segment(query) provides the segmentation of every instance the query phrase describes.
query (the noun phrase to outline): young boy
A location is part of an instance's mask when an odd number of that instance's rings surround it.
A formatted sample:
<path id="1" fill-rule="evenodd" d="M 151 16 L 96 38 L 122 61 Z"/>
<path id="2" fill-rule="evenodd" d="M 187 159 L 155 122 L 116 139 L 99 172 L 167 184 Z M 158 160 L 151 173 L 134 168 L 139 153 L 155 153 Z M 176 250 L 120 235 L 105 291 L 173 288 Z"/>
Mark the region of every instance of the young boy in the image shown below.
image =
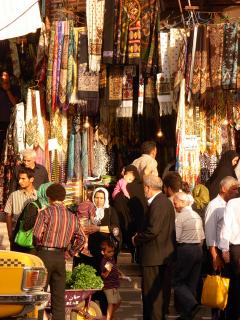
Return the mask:
<path id="1" fill-rule="evenodd" d="M 121 274 L 118 269 L 116 263 L 114 259 L 114 247 L 110 240 L 106 240 L 101 243 L 101 252 L 103 256 L 101 263 L 101 275 L 104 282 L 104 286 L 103 290 L 106 296 L 108 302 L 107 315 L 106 320 L 112 320 L 115 312 L 121 304 L 121 298 L 118 289 L 120 285 L 119 280 L 119 275 Z"/>

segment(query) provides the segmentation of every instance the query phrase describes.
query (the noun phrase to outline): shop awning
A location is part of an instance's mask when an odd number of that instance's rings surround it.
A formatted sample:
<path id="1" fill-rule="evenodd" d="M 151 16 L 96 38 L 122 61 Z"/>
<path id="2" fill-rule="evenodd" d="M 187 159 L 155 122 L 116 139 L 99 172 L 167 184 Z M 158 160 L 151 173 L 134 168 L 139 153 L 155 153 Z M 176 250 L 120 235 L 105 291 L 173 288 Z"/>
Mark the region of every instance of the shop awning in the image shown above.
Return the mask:
<path id="1" fill-rule="evenodd" d="M 0 40 L 8 39 L 17 37 L 25 35 L 29 33 L 36 32 L 37 29 L 41 27 L 42 24 L 41 19 L 38 0 L 1 0 L 0 21 Z"/>

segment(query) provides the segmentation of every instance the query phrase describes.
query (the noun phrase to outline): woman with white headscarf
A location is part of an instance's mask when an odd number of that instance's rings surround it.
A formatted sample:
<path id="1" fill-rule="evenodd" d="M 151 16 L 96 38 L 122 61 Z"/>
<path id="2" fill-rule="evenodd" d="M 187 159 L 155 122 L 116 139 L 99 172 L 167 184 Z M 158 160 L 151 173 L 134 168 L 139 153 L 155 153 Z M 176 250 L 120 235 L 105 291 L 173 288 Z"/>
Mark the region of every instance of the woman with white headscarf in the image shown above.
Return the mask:
<path id="1" fill-rule="evenodd" d="M 101 274 L 100 266 L 102 257 L 101 250 L 101 245 L 102 241 L 109 239 L 115 243 L 116 255 L 117 255 L 119 247 L 121 236 L 119 225 L 118 217 L 116 212 L 114 208 L 109 205 L 109 197 L 108 192 L 105 188 L 99 187 L 94 190 L 93 194 L 92 201 L 96 209 L 95 217 L 93 218 L 94 224 L 88 225 L 90 226 L 83 227 L 84 232 L 89 235 L 88 242 L 88 248 L 92 256 L 92 257 L 87 256 L 79 253 L 79 257 L 74 257 L 73 265 L 74 267 L 81 263 L 85 263 L 94 267 L 99 275 Z M 101 290 L 100 292 L 96 292 L 93 296 L 93 300 L 99 300 L 101 309 L 105 316 L 107 309 L 107 302 L 104 294 Z"/>
<path id="2" fill-rule="evenodd" d="M 83 256 L 80 252 L 79 257 L 74 257 L 74 267 L 80 263 L 84 263 L 92 265 L 100 273 L 100 262 L 102 257 L 101 252 L 101 242 L 105 240 L 109 239 L 114 242 L 117 252 L 120 243 L 121 235 L 119 226 L 119 222 L 117 214 L 114 208 L 109 205 L 109 197 L 108 192 L 104 187 L 99 187 L 94 190 L 93 194 L 92 201 L 96 209 L 95 217 L 93 218 L 94 224 L 92 224 L 83 228 L 85 233 L 89 235 L 88 244 L 88 248 L 92 256 L 92 257 Z"/>

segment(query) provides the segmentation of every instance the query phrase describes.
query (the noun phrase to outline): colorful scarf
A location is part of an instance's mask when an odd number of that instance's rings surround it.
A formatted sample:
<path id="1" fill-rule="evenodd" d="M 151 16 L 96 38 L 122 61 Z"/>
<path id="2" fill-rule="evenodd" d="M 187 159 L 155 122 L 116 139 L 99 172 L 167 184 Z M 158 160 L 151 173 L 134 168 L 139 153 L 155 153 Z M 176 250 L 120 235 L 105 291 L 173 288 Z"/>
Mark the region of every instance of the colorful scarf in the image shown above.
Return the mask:
<path id="1" fill-rule="evenodd" d="M 119 14 L 117 19 L 115 31 L 115 50 L 114 55 L 116 64 L 125 64 L 126 60 L 127 46 L 128 37 L 129 23 L 130 22 L 126 6 L 124 4 L 124 0 L 119 0 L 118 6 L 118 10 Z"/>
<path id="2" fill-rule="evenodd" d="M 55 31 L 55 27 L 53 24 L 51 28 L 50 40 L 48 57 L 47 74 L 46 93 L 46 103 L 47 111 L 50 112 L 52 104 L 52 74 L 53 70 L 54 54 L 54 47 Z"/>
<path id="3" fill-rule="evenodd" d="M 156 73 L 157 70 L 153 70 L 153 64 L 157 66 L 161 61 L 153 61 L 156 56 L 158 59 L 157 51 L 157 47 L 158 27 L 159 11 L 160 13 L 159 1 L 155 0 L 149 0 L 147 1 L 142 1 L 141 6 L 141 36 L 140 34 L 141 40 L 141 52 L 142 72 L 148 74 Z"/>
<path id="4" fill-rule="evenodd" d="M 132 117 L 133 99 L 133 77 L 135 74 L 135 67 L 131 66 L 125 66 L 123 70 L 122 85 L 122 102 L 121 107 L 117 108 L 116 113 L 117 117 L 122 118 L 130 118 Z"/>
<path id="5" fill-rule="evenodd" d="M 55 22 L 53 24 L 55 28 L 54 46 L 53 51 L 53 55 L 54 59 L 53 61 L 52 80 L 52 104 L 51 109 L 53 113 L 56 109 L 57 91 L 56 89 L 57 85 L 57 64 L 58 48 L 59 44 L 58 39 L 58 24 L 59 23 Z"/>
<path id="6" fill-rule="evenodd" d="M 58 92 L 59 100 L 62 106 L 65 106 L 67 98 L 67 79 L 68 63 L 68 59 L 69 39 L 70 21 L 65 21 L 64 24 L 64 34 L 63 45 L 61 61 L 60 77 L 59 84 Z"/>
<path id="7" fill-rule="evenodd" d="M 217 89 L 221 88 L 222 80 L 222 72 L 223 50 L 223 43 L 224 31 L 224 27 L 223 23 L 218 25 L 212 25 L 208 26 L 209 39 L 210 45 L 209 49 L 210 77 L 210 87 L 213 89 Z"/>
<path id="8" fill-rule="evenodd" d="M 105 0 L 88 0 L 86 3 L 87 28 L 88 30 L 88 43 L 89 65 L 89 72 L 100 72 L 100 67 L 102 48 L 102 36 L 103 32 L 104 16 Z"/>
<path id="9" fill-rule="evenodd" d="M 238 36 L 237 38 L 238 24 L 236 23 L 228 23 L 224 25 L 224 36 L 223 55 L 222 76 L 222 85 L 224 89 L 235 89 L 236 87 L 237 74 L 238 50 Z"/>

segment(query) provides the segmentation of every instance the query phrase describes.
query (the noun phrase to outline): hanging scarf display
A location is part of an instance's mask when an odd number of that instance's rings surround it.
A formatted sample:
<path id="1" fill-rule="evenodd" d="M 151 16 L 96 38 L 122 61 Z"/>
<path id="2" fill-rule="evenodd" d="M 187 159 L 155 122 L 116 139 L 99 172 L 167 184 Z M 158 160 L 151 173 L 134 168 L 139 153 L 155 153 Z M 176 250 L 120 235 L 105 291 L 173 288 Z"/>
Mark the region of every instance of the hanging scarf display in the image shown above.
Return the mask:
<path id="1" fill-rule="evenodd" d="M 135 74 L 135 68 L 132 66 L 125 66 L 123 70 L 122 87 L 122 102 L 121 106 L 117 108 L 116 112 L 116 116 L 120 118 L 130 118 L 132 117 L 133 99 L 133 77 Z"/>
<path id="2" fill-rule="evenodd" d="M 46 101 L 47 111 L 50 112 L 52 104 L 52 74 L 53 70 L 54 54 L 54 49 L 55 31 L 55 27 L 53 24 L 51 27 L 50 39 L 49 48 L 48 58 L 47 71 L 46 96 Z"/>
<path id="3" fill-rule="evenodd" d="M 102 36 L 103 32 L 104 16 L 105 0 L 88 0 L 86 3 L 87 28 L 88 30 L 88 43 L 89 65 L 89 72 L 100 72 L 100 67 L 102 48 Z"/>
<path id="4" fill-rule="evenodd" d="M 173 104 L 173 96 L 171 90 L 171 78 L 170 74 L 169 57 L 169 34 L 165 32 L 160 32 L 159 37 L 160 35 L 161 51 L 161 58 L 162 72 L 158 74 L 157 75 L 156 87 L 157 93 L 157 97 L 159 105 L 159 110 L 160 116 L 173 113 L 172 112 Z"/>
<path id="5" fill-rule="evenodd" d="M 141 56 L 142 70 L 143 74 L 150 74 L 158 72 L 161 66 L 161 62 L 156 58 L 158 58 L 157 51 L 157 41 L 159 25 L 158 24 L 160 9 L 159 5 L 159 1 L 155 0 L 150 0 L 146 1 L 141 1 L 141 42 L 140 46 L 141 48 Z M 157 70 L 153 70 L 153 66 L 156 68 L 157 65 Z"/>
<path id="6" fill-rule="evenodd" d="M 56 110 L 57 96 L 57 76 L 58 58 L 57 60 L 58 55 L 59 41 L 61 39 L 58 39 L 59 29 L 60 23 L 55 22 L 53 25 L 55 28 L 54 46 L 53 50 L 53 54 L 54 60 L 53 60 L 52 79 L 52 91 L 51 89 L 52 95 L 52 99 L 51 103 L 52 103 L 51 107 L 51 111 L 53 112 Z"/>
<path id="7" fill-rule="evenodd" d="M 103 63 L 107 63 L 111 64 L 113 63 L 113 59 L 114 39 L 114 30 L 117 14 L 117 7 L 116 7 L 118 4 L 116 0 L 111 0 L 113 1 L 106 1 L 105 4 L 104 22 L 103 37 L 102 61 Z"/>
<path id="8" fill-rule="evenodd" d="M 14 134 L 15 148 L 16 154 L 18 154 L 25 149 L 25 126 L 24 111 L 25 107 L 23 103 L 21 102 L 15 106 L 15 117 Z"/>
<path id="9" fill-rule="evenodd" d="M 118 16 L 116 25 L 115 30 L 115 50 L 114 54 L 115 60 L 117 64 L 124 64 L 126 61 L 127 48 L 128 34 L 129 24 L 130 20 L 128 16 L 127 8 L 124 4 L 124 0 L 119 0 L 118 7 Z"/>
<path id="10" fill-rule="evenodd" d="M 235 89 L 236 87 L 237 76 L 238 48 L 238 36 L 237 38 L 238 24 L 236 23 L 228 23 L 224 25 L 224 35 L 223 56 L 222 77 L 222 85 L 224 89 Z"/>
<path id="11" fill-rule="evenodd" d="M 209 50 L 210 60 L 210 85 L 212 89 L 217 89 L 221 88 L 222 82 L 222 72 L 223 50 L 224 24 L 219 24 L 218 26 L 214 25 L 208 27 L 210 46 Z"/>
<path id="12" fill-rule="evenodd" d="M 70 25 L 69 21 L 65 21 L 64 24 L 64 32 L 63 45 L 61 61 L 60 76 L 59 82 L 58 95 L 60 104 L 64 106 L 66 104 L 67 84 L 67 78 L 68 64 L 68 60 L 69 40 L 69 35 Z"/>

